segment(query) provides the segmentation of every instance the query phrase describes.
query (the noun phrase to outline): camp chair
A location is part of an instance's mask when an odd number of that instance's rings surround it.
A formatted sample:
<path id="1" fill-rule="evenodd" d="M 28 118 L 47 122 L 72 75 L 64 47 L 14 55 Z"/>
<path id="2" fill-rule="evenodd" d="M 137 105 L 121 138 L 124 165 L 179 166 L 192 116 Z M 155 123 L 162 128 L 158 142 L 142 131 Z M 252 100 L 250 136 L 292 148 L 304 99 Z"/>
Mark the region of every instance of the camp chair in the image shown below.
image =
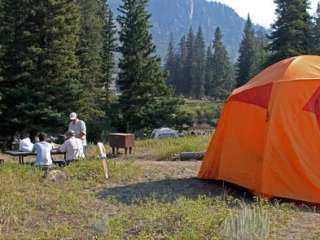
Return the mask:
<path id="1" fill-rule="evenodd" d="M 102 162 L 105 176 L 106 179 L 109 179 L 109 172 L 107 160 L 105 147 L 104 147 L 103 143 L 99 142 L 97 144 L 99 152 L 99 158 Z"/>

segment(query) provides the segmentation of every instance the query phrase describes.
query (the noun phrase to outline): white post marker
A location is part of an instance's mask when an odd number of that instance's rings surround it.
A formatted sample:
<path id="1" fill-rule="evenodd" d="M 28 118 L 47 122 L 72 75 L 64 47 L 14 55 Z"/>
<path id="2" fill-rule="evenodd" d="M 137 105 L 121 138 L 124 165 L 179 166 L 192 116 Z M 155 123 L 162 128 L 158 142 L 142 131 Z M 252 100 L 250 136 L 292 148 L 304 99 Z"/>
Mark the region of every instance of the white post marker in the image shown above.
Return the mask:
<path id="1" fill-rule="evenodd" d="M 99 152 L 99 158 L 102 162 L 105 176 L 106 179 L 109 179 L 109 172 L 107 160 L 105 147 L 104 147 L 103 143 L 99 142 L 97 144 Z"/>

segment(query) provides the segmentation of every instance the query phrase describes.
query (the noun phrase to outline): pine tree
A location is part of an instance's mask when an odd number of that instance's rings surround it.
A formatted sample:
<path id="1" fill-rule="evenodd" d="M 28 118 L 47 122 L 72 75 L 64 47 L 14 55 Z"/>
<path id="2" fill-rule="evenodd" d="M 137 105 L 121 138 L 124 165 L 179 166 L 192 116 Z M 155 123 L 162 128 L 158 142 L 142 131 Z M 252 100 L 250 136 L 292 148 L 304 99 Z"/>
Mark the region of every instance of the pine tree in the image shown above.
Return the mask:
<path id="1" fill-rule="evenodd" d="M 78 0 L 79 3 L 81 16 L 80 21 L 80 41 L 78 46 L 77 53 L 79 60 L 81 73 L 80 78 L 81 84 L 84 91 L 81 91 L 79 112 L 82 118 L 86 120 L 88 125 L 95 125 L 96 120 L 104 117 L 104 110 L 99 101 L 103 96 L 103 92 L 100 84 L 103 80 L 102 64 L 103 64 L 102 54 L 104 41 L 103 36 L 104 19 L 105 11 L 103 4 L 98 0 Z"/>
<path id="2" fill-rule="evenodd" d="M 35 58 L 29 58 L 27 50 L 33 47 L 30 31 L 27 20 L 30 16 L 28 9 L 31 9 L 26 6 L 26 1 L 10 0 L 2 0 L 1 5 L 0 14 L 1 18 L 0 27 L 1 63 L 2 73 L 1 96 L 0 103 L 1 109 L 0 130 L 2 135 L 13 136 L 15 132 L 24 129 L 27 123 L 24 123 L 20 114 L 24 114 L 25 110 L 25 103 L 28 99 L 27 95 L 32 89 L 28 88 L 28 84 L 32 79 Z M 13 107 L 13 102 L 16 105 Z"/>
<path id="3" fill-rule="evenodd" d="M 116 41 L 116 27 L 114 23 L 113 16 L 113 14 L 108 4 L 105 4 L 104 8 L 105 8 L 104 26 L 103 37 L 103 49 L 102 58 L 103 62 L 102 66 L 103 76 L 103 86 L 105 90 L 105 96 L 107 105 L 110 100 L 110 93 L 109 91 L 111 83 L 114 81 L 115 65 L 115 56 L 114 56 L 116 49 L 117 46 Z"/>
<path id="4" fill-rule="evenodd" d="M 268 40 L 266 35 L 265 33 L 261 31 L 257 31 L 255 34 L 255 54 L 254 62 L 252 66 L 250 74 L 251 76 L 252 77 L 259 73 L 260 71 L 264 69 L 267 61 L 268 56 L 268 52 L 266 50 L 268 44 Z"/>
<path id="5" fill-rule="evenodd" d="M 167 57 L 165 65 L 165 70 L 167 71 L 168 75 L 167 80 L 167 84 L 174 87 L 174 89 L 177 89 L 177 56 L 175 52 L 174 41 L 172 33 L 170 36 L 170 41 L 169 41 Z"/>
<path id="6" fill-rule="evenodd" d="M 217 27 L 213 44 L 214 51 L 212 64 L 213 68 L 212 70 L 213 74 L 213 85 L 210 89 L 209 95 L 218 99 L 222 99 L 228 96 L 234 85 L 232 70 L 232 66 L 229 59 L 227 51 L 222 41 L 222 35 L 221 31 L 219 27 Z"/>
<path id="7" fill-rule="evenodd" d="M 237 81 L 237 86 L 240 86 L 244 84 L 249 80 L 250 80 L 255 71 L 256 54 L 256 41 L 252 23 L 250 17 L 251 16 L 248 16 L 244 30 L 243 37 L 243 38 L 241 42 L 239 52 L 239 56 L 237 62 L 237 76 L 236 83 Z"/>
<path id="8" fill-rule="evenodd" d="M 38 61 L 38 68 L 35 72 L 39 75 L 34 79 L 39 79 L 43 84 L 39 91 L 42 95 L 38 102 L 43 102 L 42 106 L 36 102 L 34 113 L 29 115 L 38 126 L 50 127 L 54 130 L 64 131 L 70 109 L 78 109 L 79 94 L 79 64 L 76 54 L 76 48 L 79 38 L 79 9 L 77 5 L 74 1 L 64 0 L 58 0 L 54 1 L 44 1 L 43 6 L 39 6 L 36 0 L 33 5 L 38 6 L 39 17 L 41 16 L 40 21 L 38 24 L 42 38 L 40 41 L 40 49 L 42 49 L 43 55 L 42 62 Z M 61 128 L 59 129 L 53 128 L 56 126 Z"/>
<path id="9" fill-rule="evenodd" d="M 213 65 L 213 56 L 212 49 L 211 51 L 212 46 L 208 46 L 206 56 L 205 76 L 205 95 L 208 96 L 210 95 L 210 91 L 211 92 L 214 90 L 210 89 L 214 87 L 213 82 L 213 71 L 212 73 Z"/>
<path id="10" fill-rule="evenodd" d="M 186 49 L 187 51 L 186 62 L 184 66 L 184 69 L 185 81 L 183 85 L 183 94 L 186 96 L 192 96 L 191 88 L 193 80 L 194 62 L 194 41 L 195 37 L 192 28 L 190 28 L 186 40 Z"/>
<path id="11" fill-rule="evenodd" d="M 200 99 L 205 96 L 204 95 L 204 90 L 205 58 L 205 45 L 204 41 L 201 27 L 199 27 L 196 37 L 194 41 L 193 52 L 193 57 L 192 61 L 193 63 L 192 67 L 191 80 L 190 88 L 191 86 L 191 96 L 196 97 L 194 98 Z"/>
<path id="12" fill-rule="evenodd" d="M 114 118 L 112 108 L 113 103 L 111 97 L 110 87 L 115 83 L 115 53 L 117 45 L 116 32 L 116 27 L 113 18 L 113 14 L 107 2 L 104 1 L 102 6 L 103 12 L 103 30 L 102 34 L 103 38 L 103 48 L 101 53 L 102 59 L 102 66 L 101 64 L 102 71 L 102 75 L 101 82 L 98 82 L 98 86 L 102 91 L 104 95 L 100 98 L 101 102 L 98 104 L 104 109 L 105 117 L 101 119 L 100 124 L 97 122 L 94 124 L 101 126 L 96 131 L 102 134 L 106 133 L 111 130 L 112 121 Z"/>
<path id="13" fill-rule="evenodd" d="M 145 9 L 148 0 L 124 0 L 119 9 L 121 15 L 117 18 L 121 28 L 119 33 L 120 45 L 119 50 L 121 54 L 119 62 L 120 74 L 119 72 L 118 84 L 122 94 L 119 98 L 119 105 L 122 118 L 119 120 L 122 125 L 122 130 L 131 131 L 135 131 L 154 128 L 170 124 L 175 119 L 178 106 L 178 100 L 171 97 L 171 93 L 165 83 L 165 75 L 161 69 L 160 64 L 160 60 L 155 53 L 155 47 L 152 42 L 152 38 L 149 32 L 151 26 L 149 22 L 150 16 Z"/>
<path id="14" fill-rule="evenodd" d="M 187 63 L 187 56 L 188 54 L 187 49 L 186 38 L 187 37 L 183 36 L 180 41 L 179 46 L 179 52 L 177 55 L 177 74 L 176 93 L 179 95 L 185 95 L 185 87 L 187 76 L 186 67 L 185 67 Z"/>
<path id="15" fill-rule="evenodd" d="M 316 14 L 314 20 L 314 24 L 312 30 L 312 48 L 311 50 L 312 54 L 316 55 L 320 55 L 320 3 L 318 3 Z"/>
<path id="16" fill-rule="evenodd" d="M 78 63 L 75 54 L 75 50 L 78 39 L 78 26 L 79 14 L 76 2 L 65 0 L 48 1 L 24 0 L 3 0 L 1 11 L 4 17 L 0 24 L 0 44 L 4 50 L 0 60 L 3 65 L 3 77 L 7 83 L 1 87 L 2 95 L 1 99 L 2 113 L 0 121 L 0 128 L 8 135 L 12 135 L 16 132 L 25 130 L 34 126 L 40 128 L 48 128 L 55 131 L 64 130 L 67 116 L 71 109 L 75 109 L 78 101 L 77 91 L 78 87 Z M 14 102 L 16 107 L 11 107 Z"/>
<path id="17" fill-rule="evenodd" d="M 0 42 L 0 89 L 1 87 L 1 86 L 4 82 L 3 76 L 3 72 L 1 60 L 3 58 L 4 50 L 3 52 L 3 47 Z M 4 17 L 3 6 L 2 0 L 0 0 L 0 22 L 3 22 L 4 21 Z M 0 92 L 0 100 L 1 98 L 1 90 Z M 1 113 L 1 105 L 0 107 L 0 115 Z"/>
<path id="18" fill-rule="evenodd" d="M 271 43 L 267 46 L 271 53 L 268 61 L 270 65 L 271 64 L 286 58 L 303 54 L 308 54 L 310 51 L 310 17 L 307 10 L 309 7 L 309 0 L 275 0 L 276 5 L 277 3 L 276 12 L 277 18 L 276 22 L 272 26 L 272 31 L 270 37 Z"/>

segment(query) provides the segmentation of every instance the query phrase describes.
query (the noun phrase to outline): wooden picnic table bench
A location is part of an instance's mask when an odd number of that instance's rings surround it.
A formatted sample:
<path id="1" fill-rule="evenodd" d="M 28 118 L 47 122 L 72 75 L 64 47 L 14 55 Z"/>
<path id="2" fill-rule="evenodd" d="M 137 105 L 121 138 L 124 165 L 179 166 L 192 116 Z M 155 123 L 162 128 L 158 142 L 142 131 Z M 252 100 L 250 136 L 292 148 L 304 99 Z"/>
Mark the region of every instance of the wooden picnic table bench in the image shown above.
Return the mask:
<path id="1" fill-rule="evenodd" d="M 15 151 L 11 151 L 11 150 L 9 151 L 5 151 L 5 153 L 11 156 L 18 157 L 19 163 L 20 164 L 24 164 L 24 157 L 29 156 L 34 156 L 38 155 L 34 152 Z M 51 151 L 51 155 L 63 155 L 64 157 L 64 161 L 66 161 L 66 152 L 62 152 L 56 149 L 55 149 Z"/>

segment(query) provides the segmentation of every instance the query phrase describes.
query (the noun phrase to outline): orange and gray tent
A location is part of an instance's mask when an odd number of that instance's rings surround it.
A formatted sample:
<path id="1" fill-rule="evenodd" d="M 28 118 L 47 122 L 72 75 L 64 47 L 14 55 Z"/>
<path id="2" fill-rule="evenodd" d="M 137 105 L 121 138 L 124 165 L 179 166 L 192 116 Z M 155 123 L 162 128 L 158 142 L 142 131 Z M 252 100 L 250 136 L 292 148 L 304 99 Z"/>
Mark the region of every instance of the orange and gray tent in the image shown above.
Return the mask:
<path id="1" fill-rule="evenodd" d="M 320 203 L 320 56 L 299 56 L 284 60 L 273 65 L 264 70 L 245 85 L 233 91 L 231 95 L 226 102 L 215 133 L 210 143 L 198 176 L 202 179 L 213 179 L 226 181 L 246 188 L 261 196 L 290 198 L 309 202 Z"/>

